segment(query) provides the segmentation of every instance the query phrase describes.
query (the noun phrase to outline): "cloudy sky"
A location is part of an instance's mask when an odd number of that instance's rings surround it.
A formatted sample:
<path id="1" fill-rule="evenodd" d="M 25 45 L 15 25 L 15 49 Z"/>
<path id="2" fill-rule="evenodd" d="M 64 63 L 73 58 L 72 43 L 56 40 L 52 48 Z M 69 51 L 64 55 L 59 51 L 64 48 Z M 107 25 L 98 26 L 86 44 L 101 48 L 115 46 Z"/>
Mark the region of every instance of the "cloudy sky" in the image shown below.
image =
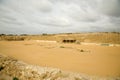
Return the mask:
<path id="1" fill-rule="evenodd" d="M 21 34 L 28 33 L 32 34 L 49 33 L 63 33 L 68 32 L 66 33 L 73 32 L 105 32 L 109 31 L 109 32 L 113 31 L 120 32 L 120 0 L 0 0 L 0 33 L 4 33 L 11 34 L 15 33 L 16 34 Z"/>

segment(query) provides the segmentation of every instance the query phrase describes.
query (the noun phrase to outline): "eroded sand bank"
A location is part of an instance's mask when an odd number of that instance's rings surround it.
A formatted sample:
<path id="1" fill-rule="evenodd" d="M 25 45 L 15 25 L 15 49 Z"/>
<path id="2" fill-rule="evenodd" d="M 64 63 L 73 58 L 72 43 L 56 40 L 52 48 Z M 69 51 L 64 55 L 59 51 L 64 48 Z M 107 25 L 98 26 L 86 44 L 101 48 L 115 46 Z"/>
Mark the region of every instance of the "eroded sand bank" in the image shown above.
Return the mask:
<path id="1" fill-rule="evenodd" d="M 2 56 L 0 53 L 0 80 L 120 80 L 120 77 L 109 77 L 111 76 L 106 77 L 90 76 L 85 74 L 75 73 L 70 72 L 62 71 L 59 69 L 46 67 L 42 67 L 33 65 L 27 64 L 12 57 L 7 56 L 2 54 Z"/>

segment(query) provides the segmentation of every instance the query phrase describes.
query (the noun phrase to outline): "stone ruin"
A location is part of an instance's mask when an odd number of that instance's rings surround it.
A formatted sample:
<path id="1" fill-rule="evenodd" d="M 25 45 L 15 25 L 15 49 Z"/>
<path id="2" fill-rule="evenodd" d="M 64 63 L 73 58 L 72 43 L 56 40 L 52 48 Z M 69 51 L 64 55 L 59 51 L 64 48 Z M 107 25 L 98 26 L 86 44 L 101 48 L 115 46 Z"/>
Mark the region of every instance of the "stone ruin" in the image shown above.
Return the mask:
<path id="1" fill-rule="evenodd" d="M 62 42 L 65 43 L 76 43 L 76 40 L 74 39 L 63 39 Z"/>

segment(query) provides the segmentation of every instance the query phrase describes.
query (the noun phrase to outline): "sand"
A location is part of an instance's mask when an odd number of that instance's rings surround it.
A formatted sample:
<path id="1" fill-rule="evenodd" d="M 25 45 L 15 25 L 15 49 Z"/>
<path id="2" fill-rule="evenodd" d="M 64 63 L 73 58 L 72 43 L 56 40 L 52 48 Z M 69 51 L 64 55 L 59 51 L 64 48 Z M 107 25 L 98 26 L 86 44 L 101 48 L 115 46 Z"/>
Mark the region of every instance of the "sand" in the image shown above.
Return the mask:
<path id="1" fill-rule="evenodd" d="M 109 76 L 105 77 L 91 76 L 83 74 L 78 73 L 66 72 L 59 69 L 46 67 L 42 67 L 28 64 L 18 60 L 12 57 L 1 54 L 0 55 L 0 80 L 120 80 L 120 77 L 111 77 Z"/>
<path id="2" fill-rule="evenodd" d="M 31 40 L 32 41 L 0 41 L 0 52 L 1 54 L 5 54 L 16 58 L 30 64 L 49 67 L 58 68 L 67 71 L 82 73 L 90 75 L 105 76 L 120 76 L 120 46 L 108 46 L 92 45 L 88 45 L 70 44 L 66 44 L 51 42 L 42 42 L 34 40 L 35 41 Z M 82 50 L 84 51 L 81 51 Z"/>

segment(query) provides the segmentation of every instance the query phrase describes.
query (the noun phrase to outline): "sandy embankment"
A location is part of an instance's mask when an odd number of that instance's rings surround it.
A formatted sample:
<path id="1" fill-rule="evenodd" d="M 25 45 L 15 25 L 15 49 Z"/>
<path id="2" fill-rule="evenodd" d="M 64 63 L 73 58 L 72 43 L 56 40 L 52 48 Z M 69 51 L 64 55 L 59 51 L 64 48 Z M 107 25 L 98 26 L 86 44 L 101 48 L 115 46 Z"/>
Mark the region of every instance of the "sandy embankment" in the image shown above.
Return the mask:
<path id="1" fill-rule="evenodd" d="M 18 61 L 17 59 L 7 56 L 6 56 L 2 54 L 2 56 L 0 53 L 0 80 L 119 80 L 120 78 L 120 77 L 104 77 L 90 76 L 82 74 L 73 73 L 67 72 L 62 71 L 58 69 L 56 69 L 45 67 L 36 66 L 27 64 L 21 61 Z"/>
<path id="2" fill-rule="evenodd" d="M 46 42 L 28 41 L 0 41 L 0 53 L 8 55 L 17 58 L 15 59 L 21 60 L 30 64 L 50 67 L 62 69 L 62 70 L 75 72 L 98 76 L 107 76 L 116 77 L 120 76 L 120 47 L 118 46 L 109 46 L 91 45 L 87 45 L 69 44 L 65 44 Z M 85 51 L 81 53 L 81 49 Z"/>

